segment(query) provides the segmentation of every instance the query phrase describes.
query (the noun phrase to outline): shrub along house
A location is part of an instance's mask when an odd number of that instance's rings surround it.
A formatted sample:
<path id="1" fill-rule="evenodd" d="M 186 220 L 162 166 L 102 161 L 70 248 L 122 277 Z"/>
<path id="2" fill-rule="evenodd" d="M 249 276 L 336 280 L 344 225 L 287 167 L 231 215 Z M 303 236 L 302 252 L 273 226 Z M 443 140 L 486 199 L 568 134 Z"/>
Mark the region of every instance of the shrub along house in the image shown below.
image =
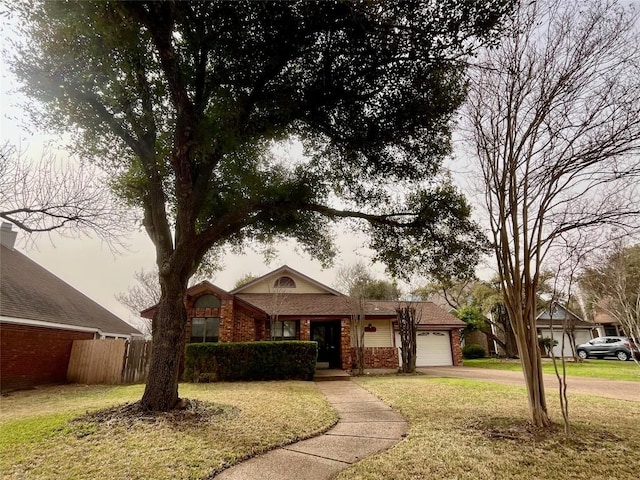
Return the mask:
<path id="1" fill-rule="evenodd" d="M 186 335 L 189 342 L 241 342 L 267 340 L 302 340 L 318 342 L 318 368 L 336 368 L 351 370 L 353 362 L 350 333 L 351 306 L 347 296 L 285 265 L 230 292 L 225 291 L 206 281 L 188 288 L 185 300 L 188 318 Z M 417 341 L 417 366 L 460 365 L 462 361 L 459 332 L 464 323 L 431 302 L 413 302 L 420 319 Z M 396 322 L 396 309 L 400 303 L 385 301 L 367 301 L 365 305 L 365 368 L 397 368 L 399 364 L 399 339 Z M 152 306 L 140 313 L 143 317 L 152 318 L 156 307 Z"/>
<path id="2" fill-rule="evenodd" d="M 14 244 L 17 232 L 11 230 L 11 224 L 3 223 L 0 229 L 0 388 L 6 391 L 54 383 L 66 383 L 68 366 L 74 340 L 103 339 L 130 339 L 134 337 L 143 338 L 142 333 L 15 249 Z"/>

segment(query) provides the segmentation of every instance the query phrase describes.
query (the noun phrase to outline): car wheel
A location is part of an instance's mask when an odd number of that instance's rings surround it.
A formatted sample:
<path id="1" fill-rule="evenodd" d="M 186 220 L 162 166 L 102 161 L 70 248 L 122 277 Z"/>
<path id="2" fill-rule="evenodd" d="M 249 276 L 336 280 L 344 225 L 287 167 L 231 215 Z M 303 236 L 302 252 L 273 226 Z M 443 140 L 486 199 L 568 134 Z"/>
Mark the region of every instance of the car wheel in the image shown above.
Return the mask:
<path id="1" fill-rule="evenodd" d="M 629 357 L 629 356 L 626 352 L 622 351 L 618 351 L 616 354 L 616 357 L 621 361 L 627 361 Z"/>
<path id="2" fill-rule="evenodd" d="M 588 356 L 587 352 L 583 350 L 579 350 L 577 353 L 579 358 L 583 359 L 583 360 L 588 358 Z"/>

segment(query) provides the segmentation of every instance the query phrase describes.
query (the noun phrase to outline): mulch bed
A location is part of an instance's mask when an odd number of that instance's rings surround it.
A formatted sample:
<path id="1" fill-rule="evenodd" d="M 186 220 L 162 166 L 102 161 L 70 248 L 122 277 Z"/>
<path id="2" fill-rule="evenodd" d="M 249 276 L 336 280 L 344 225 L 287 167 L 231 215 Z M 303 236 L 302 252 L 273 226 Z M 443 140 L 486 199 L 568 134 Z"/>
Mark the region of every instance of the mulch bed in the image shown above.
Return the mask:
<path id="1" fill-rule="evenodd" d="M 128 427 L 138 423 L 152 424 L 157 423 L 165 423 L 177 428 L 190 428 L 213 422 L 221 416 L 235 415 L 239 412 L 236 407 L 189 399 L 180 399 L 180 407 L 166 412 L 156 412 L 148 410 L 140 402 L 128 403 L 114 407 L 95 411 L 74 419 L 71 423 L 114 424 L 123 424 Z"/>
<path id="2" fill-rule="evenodd" d="M 610 432 L 596 430 L 583 426 L 571 425 L 571 433 L 569 438 L 564 437 L 564 425 L 559 423 L 553 423 L 549 428 L 537 427 L 522 419 L 506 418 L 487 418 L 470 421 L 464 426 L 478 432 L 485 437 L 491 440 L 510 440 L 522 443 L 539 443 L 547 441 L 556 441 L 561 438 L 579 448 L 585 448 L 593 444 L 597 445 L 601 442 L 606 441 L 617 442 L 623 439 Z"/>

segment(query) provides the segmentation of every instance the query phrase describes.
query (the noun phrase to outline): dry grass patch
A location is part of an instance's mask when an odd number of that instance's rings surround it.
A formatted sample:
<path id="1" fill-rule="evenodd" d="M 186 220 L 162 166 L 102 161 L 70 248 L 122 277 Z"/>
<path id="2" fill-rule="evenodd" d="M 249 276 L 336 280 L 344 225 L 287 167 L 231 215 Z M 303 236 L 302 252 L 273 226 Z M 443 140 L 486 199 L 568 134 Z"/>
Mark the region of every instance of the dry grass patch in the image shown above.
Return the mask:
<path id="1" fill-rule="evenodd" d="M 640 403 L 576 395 L 569 397 L 573 432 L 571 439 L 566 439 L 559 424 L 548 430 L 534 429 L 527 422 L 526 396 L 524 388 L 460 379 L 437 379 L 420 377 L 358 379 L 359 383 L 401 412 L 410 423 L 409 436 L 390 450 L 365 460 L 341 473 L 339 480 L 392 478 L 396 480 L 423 478 L 469 479 L 487 478 L 581 480 L 587 478 L 601 479 L 638 480 L 640 441 L 637 434 L 640 428 Z M 550 394 L 548 398 L 552 419 L 562 421 L 556 395 Z"/>
<path id="2" fill-rule="evenodd" d="M 184 411 L 155 415 L 130 411 L 136 407 L 122 403 L 136 401 L 142 393 L 142 387 L 82 387 L 72 386 L 17 393 L 2 399 L 2 413 L 0 417 L 0 478 L 66 479 L 184 479 L 207 478 L 240 460 L 278 446 L 311 436 L 327 429 L 337 421 L 336 415 L 314 384 L 309 382 L 256 382 L 250 383 L 181 385 L 181 396 L 194 400 Z M 110 408 L 97 414 L 85 411 Z"/>

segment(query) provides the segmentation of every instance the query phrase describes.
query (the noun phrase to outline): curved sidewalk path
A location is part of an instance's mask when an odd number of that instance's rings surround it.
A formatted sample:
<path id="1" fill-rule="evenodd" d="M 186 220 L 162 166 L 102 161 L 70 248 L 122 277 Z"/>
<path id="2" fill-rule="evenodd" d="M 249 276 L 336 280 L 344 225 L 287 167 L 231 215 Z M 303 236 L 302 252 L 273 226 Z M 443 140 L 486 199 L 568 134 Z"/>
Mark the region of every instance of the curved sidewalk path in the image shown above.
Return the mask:
<path id="1" fill-rule="evenodd" d="M 316 437 L 298 442 L 273 450 L 229 468 L 214 478 L 222 480 L 322 480 L 331 478 L 344 469 L 366 457 L 390 448 L 397 443 L 407 434 L 408 426 L 403 417 L 370 393 L 352 381 L 319 381 L 317 385 L 339 415 L 339 422 L 324 434 Z"/>
<path id="2" fill-rule="evenodd" d="M 640 382 L 612 380 L 571 376 L 567 376 L 567 392 L 631 401 L 640 402 Z M 416 371 L 430 376 L 462 378 L 502 383 L 525 387 L 524 378 L 522 372 L 516 371 L 508 371 L 470 367 L 457 367 L 419 367 Z M 544 374 L 545 386 L 548 392 L 557 391 L 557 377 L 552 374 Z"/>

